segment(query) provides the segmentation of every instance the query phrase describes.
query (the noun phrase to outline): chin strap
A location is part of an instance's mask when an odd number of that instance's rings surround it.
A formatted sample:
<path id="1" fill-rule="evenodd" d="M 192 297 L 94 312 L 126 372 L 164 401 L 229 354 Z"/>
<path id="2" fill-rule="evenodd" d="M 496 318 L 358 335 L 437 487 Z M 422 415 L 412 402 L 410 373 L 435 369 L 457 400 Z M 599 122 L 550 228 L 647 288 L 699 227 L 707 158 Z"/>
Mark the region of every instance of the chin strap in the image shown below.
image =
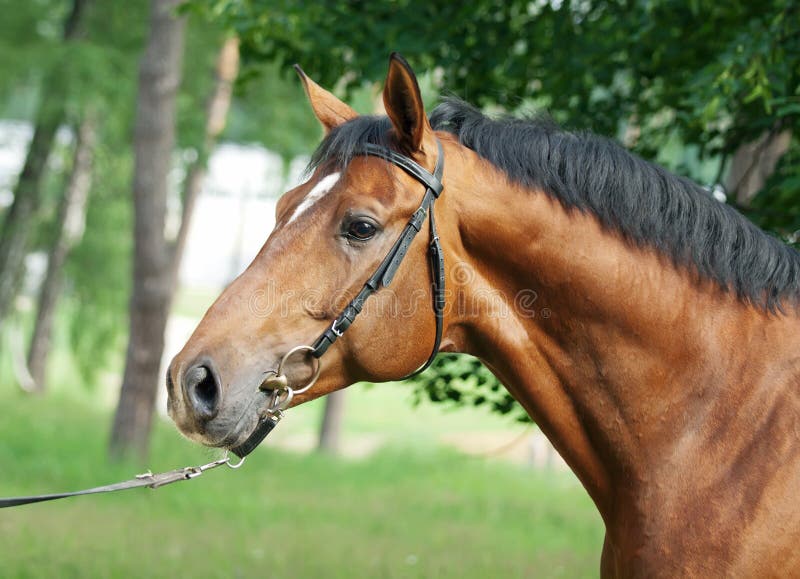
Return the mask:
<path id="1" fill-rule="evenodd" d="M 276 411 L 268 410 L 262 417 L 254 430 L 243 443 L 230 449 L 231 452 L 241 459 L 244 460 L 264 439 L 275 427 L 282 418 L 283 414 L 281 410 Z"/>

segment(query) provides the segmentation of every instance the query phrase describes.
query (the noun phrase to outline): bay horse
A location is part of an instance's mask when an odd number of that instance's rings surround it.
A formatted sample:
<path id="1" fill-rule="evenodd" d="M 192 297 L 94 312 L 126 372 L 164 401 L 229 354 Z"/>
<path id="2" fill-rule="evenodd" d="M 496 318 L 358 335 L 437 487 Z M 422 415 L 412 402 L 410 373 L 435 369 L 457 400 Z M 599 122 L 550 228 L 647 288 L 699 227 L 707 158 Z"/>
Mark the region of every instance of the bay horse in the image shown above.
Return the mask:
<path id="1" fill-rule="evenodd" d="M 598 508 L 607 530 L 600 564 L 603 577 L 800 577 L 800 256 L 693 183 L 634 156 L 608 139 L 567 132 L 543 121 L 490 118 L 459 100 L 447 99 L 427 117 L 414 73 L 401 57 L 392 54 L 383 94 L 387 116 L 361 116 L 299 71 L 312 109 L 327 133 L 313 157 L 308 181 L 285 194 L 278 202 L 276 227 L 251 265 L 220 295 L 168 369 L 169 412 L 183 434 L 206 445 L 235 449 L 251 437 L 279 388 L 296 387 L 292 407 L 359 381 L 393 381 L 417 369 L 435 349 L 436 328 L 441 330 L 441 351 L 470 353 L 484 362 L 537 423 L 577 475 Z M 446 292 L 428 280 L 437 265 L 429 259 L 434 232 L 412 235 L 390 284 L 379 284 L 346 334 L 336 323 L 382 266 L 421 208 L 424 187 L 428 213 L 436 217 Z M 326 331 L 333 338 L 317 361 L 309 344 Z M 401 157 L 417 167 L 419 176 L 398 163 Z M 434 308 L 438 296 L 444 300 L 444 310 Z"/>

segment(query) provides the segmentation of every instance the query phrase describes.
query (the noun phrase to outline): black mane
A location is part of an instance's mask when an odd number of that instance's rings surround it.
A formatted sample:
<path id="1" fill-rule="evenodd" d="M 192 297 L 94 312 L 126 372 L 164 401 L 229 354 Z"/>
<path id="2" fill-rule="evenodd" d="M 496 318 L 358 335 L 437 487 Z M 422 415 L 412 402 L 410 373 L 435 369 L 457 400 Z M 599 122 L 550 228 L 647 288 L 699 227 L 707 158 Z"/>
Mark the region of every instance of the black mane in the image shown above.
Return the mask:
<path id="1" fill-rule="evenodd" d="M 457 99 L 448 98 L 431 113 L 430 120 L 434 129 L 451 133 L 464 145 L 500 169 L 513 181 L 527 187 L 542 190 L 557 199 L 564 207 L 592 213 L 606 227 L 617 232 L 636 245 L 653 247 L 679 265 L 692 267 L 702 276 L 713 280 L 742 299 L 770 310 L 778 309 L 786 299 L 796 304 L 800 303 L 800 254 L 762 231 L 731 207 L 714 199 L 709 193 L 694 183 L 633 155 L 610 139 L 564 131 L 548 120 L 507 118 L 491 119 L 472 106 Z M 331 131 L 312 156 L 311 167 L 330 162 L 344 169 L 365 142 L 392 147 L 389 122 L 386 117 L 361 116 Z"/>

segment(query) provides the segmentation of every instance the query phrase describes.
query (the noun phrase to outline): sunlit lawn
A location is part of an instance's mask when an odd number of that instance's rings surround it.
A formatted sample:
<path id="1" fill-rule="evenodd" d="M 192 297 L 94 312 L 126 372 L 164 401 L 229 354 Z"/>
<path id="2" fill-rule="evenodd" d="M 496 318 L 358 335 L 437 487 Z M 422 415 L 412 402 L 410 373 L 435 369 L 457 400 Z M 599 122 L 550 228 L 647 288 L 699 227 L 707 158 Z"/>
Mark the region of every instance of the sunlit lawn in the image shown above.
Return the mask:
<path id="1" fill-rule="evenodd" d="M 5 577 L 240 577 L 576 577 L 597 575 L 602 534 L 600 519 L 580 486 L 566 473 L 549 473 L 466 457 L 432 446 L 394 444 L 365 460 L 354 461 L 279 452 L 265 444 L 239 471 L 215 470 L 197 480 L 158 490 L 132 490 L 122 494 L 79 498 L 0 511 L 0 576 Z M 110 416 L 61 394 L 39 399 L 25 398 L 5 383 L 0 389 L 3 417 L 0 426 L 0 496 L 79 488 L 121 479 L 143 470 L 135 464 L 107 465 L 104 452 Z M 158 424 L 150 465 L 155 471 L 208 460 L 212 454 L 178 438 L 171 426 Z M 293 428 L 287 420 L 280 428 Z"/>

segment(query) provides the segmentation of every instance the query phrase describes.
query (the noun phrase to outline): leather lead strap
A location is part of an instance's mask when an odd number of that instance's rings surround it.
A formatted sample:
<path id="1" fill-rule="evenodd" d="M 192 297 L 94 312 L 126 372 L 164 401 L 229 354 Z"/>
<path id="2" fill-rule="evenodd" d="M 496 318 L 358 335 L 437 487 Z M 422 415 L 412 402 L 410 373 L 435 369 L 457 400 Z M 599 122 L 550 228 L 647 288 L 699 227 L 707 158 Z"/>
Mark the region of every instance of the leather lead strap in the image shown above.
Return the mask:
<path id="1" fill-rule="evenodd" d="M 4 508 L 77 496 L 104 493 L 143 487 L 149 487 L 154 488 L 189 478 L 188 474 L 181 469 L 176 471 L 132 479 L 128 481 L 72 492 L 49 494 L 21 497 L 4 498 L 0 500 L 0 508 Z"/>
<path id="2" fill-rule="evenodd" d="M 442 337 L 445 291 L 445 278 L 443 253 L 436 229 L 433 206 L 443 189 L 442 178 L 444 167 L 444 157 L 441 143 L 437 140 L 438 157 L 432 174 L 410 158 L 378 145 L 366 144 L 361 153 L 381 158 L 402 169 L 426 186 L 426 190 L 421 203 L 384 259 L 356 296 L 312 345 L 314 357 L 320 358 L 328 349 L 350 326 L 361 311 L 366 300 L 381 287 L 386 287 L 391 283 L 413 240 L 422 228 L 426 215 L 429 219 L 431 239 L 428 250 L 432 281 L 433 307 L 436 324 L 436 334 L 433 348 L 428 360 L 418 369 L 401 379 L 405 379 L 418 374 L 430 366 L 438 352 Z"/>
<path id="3" fill-rule="evenodd" d="M 141 474 L 130 480 L 76 491 L 68 492 L 16 497 L 0 498 L 0 508 L 5 508 L 78 496 L 113 492 L 145 487 L 155 489 L 178 482 L 195 478 L 201 475 L 206 471 L 226 464 L 230 466 L 227 456 L 223 458 L 201 466 L 186 467 L 156 474 L 150 473 Z M 231 468 L 238 468 L 237 464 Z"/>
<path id="4" fill-rule="evenodd" d="M 267 415 L 260 420 L 256 428 L 244 442 L 238 446 L 230 449 L 233 454 L 242 459 L 251 453 L 275 427 L 280 419 L 279 416 L 271 415 Z"/>

